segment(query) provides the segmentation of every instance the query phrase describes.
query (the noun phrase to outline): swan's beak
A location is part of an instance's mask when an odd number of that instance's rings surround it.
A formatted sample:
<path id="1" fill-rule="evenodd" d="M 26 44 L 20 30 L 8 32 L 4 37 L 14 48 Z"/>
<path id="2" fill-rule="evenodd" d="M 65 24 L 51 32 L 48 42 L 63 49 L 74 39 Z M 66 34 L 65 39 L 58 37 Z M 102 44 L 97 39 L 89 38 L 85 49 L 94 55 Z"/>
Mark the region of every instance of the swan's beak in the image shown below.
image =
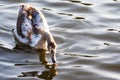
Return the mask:
<path id="1" fill-rule="evenodd" d="M 51 50 L 50 52 L 51 54 L 51 58 L 53 63 L 54 63 L 58 62 L 56 60 L 56 51 L 55 50 Z"/>
<path id="2" fill-rule="evenodd" d="M 51 55 L 51 59 L 53 63 L 57 63 L 56 56 L 56 49 L 52 47 L 53 45 L 52 44 L 48 44 L 48 49 Z"/>

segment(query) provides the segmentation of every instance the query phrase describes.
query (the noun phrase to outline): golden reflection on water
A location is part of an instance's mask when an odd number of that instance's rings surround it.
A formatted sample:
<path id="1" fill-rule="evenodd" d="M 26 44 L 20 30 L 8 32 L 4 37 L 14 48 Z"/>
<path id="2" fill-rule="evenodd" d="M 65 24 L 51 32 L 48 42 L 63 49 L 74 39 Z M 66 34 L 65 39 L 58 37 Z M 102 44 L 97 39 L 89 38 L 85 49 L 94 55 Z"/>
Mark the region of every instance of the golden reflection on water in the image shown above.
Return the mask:
<path id="1" fill-rule="evenodd" d="M 41 49 L 39 49 L 38 51 L 37 49 L 39 56 L 40 63 L 41 61 L 45 66 L 46 69 L 49 69 L 44 71 L 39 75 L 36 76 L 39 78 L 41 78 L 47 80 L 52 80 L 54 76 L 56 76 L 58 73 L 57 69 L 55 68 L 57 68 L 57 64 L 49 64 L 46 58 L 46 56 L 47 50 Z"/>
<path id="2" fill-rule="evenodd" d="M 48 62 L 46 58 L 46 53 L 47 51 L 43 49 L 38 49 L 40 50 L 37 50 L 39 57 L 40 62 L 44 63 L 42 64 L 47 64 Z"/>
<path id="3" fill-rule="evenodd" d="M 40 78 L 46 80 L 52 80 L 57 74 L 58 76 L 58 72 L 56 68 L 56 64 L 53 64 L 49 65 L 51 64 L 46 64 L 45 67 L 47 70 L 41 71 L 43 72 L 39 71 L 34 71 L 28 72 L 24 72 L 20 73 L 23 74 L 18 76 L 19 77 L 35 77 Z"/>
<path id="4" fill-rule="evenodd" d="M 45 68 L 47 68 L 44 70 L 42 71 L 21 72 L 21 75 L 19 75 L 18 77 L 37 77 L 37 78 L 40 78 L 45 80 L 52 80 L 55 76 L 58 75 L 57 66 L 59 66 L 57 64 L 49 64 L 46 58 L 46 52 L 48 52 L 45 50 L 44 49 L 40 49 L 36 51 L 38 52 L 38 55 L 39 55 L 39 60 L 40 60 L 40 62 L 42 62 L 42 65 L 44 65 Z M 27 64 L 27 63 L 26 64 L 15 64 L 15 66 L 33 65 L 34 66 L 35 64 Z M 46 70 L 47 69 L 47 70 Z"/>
<path id="5" fill-rule="evenodd" d="M 39 78 L 41 78 L 47 80 L 52 80 L 58 73 L 57 69 L 56 68 L 56 64 L 51 64 L 53 65 L 45 65 L 45 69 L 46 68 L 49 70 L 42 71 L 42 73 L 36 76 Z"/>

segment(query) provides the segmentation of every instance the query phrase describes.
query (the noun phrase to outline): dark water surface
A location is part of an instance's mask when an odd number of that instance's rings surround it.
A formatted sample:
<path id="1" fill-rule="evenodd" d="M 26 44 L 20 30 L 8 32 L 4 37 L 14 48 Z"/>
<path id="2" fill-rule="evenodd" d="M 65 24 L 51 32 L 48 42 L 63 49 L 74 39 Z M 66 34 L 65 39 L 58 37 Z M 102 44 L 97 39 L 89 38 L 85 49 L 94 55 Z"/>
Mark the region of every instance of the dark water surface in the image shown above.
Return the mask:
<path id="1" fill-rule="evenodd" d="M 0 0 L 0 80 L 120 80 L 120 25 L 120 0 Z M 49 26 L 50 30 L 53 34 L 58 45 L 57 54 L 58 66 L 52 65 L 46 65 L 42 64 L 39 60 L 39 56 L 38 52 L 30 51 L 26 51 L 19 49 L 13 49 L 14 46 L 15 48 L 15 42 L 11 31 L 14 26 L 16 25 L 17 11 L 20 3 L 29 3 L 40 9 L 41 9 L 48 21 Z M 47 58 L 49 62 L 51 61 L 49 56 L 51 55 L 47 54 Z"/>

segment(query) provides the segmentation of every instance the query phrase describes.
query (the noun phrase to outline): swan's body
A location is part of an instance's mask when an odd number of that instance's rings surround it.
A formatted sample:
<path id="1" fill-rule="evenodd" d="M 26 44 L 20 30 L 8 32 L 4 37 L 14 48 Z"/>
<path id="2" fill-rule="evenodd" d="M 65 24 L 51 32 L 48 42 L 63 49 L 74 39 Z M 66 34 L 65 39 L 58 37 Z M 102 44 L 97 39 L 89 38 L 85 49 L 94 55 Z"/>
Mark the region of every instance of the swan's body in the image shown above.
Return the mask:
<path id="1" fill-rule="evenodd" d="M 51 49 L 52 51 L 52 57 L 51 57 L 53 62 L 56 62 L 55 55 L 54 55 L 56 51 L 56 44 L 51 33 L 49 31 L 48 25 L 46 20 L 43 14 L 39 11 L 32 7 L 30 7 L 28 8 L 27 6 L 23 5 L 21 5 L 21 7 L 18 12 L 18 17 L 16 26 L 13 31 L 13 33 L 17 43 L 18 44 L 20 43 L 25 44 L 29 46 L 33 47 L 37 49 L 49 49 L 47 50 Z M 31 19 L 30 17 L 31 15 Z"/>

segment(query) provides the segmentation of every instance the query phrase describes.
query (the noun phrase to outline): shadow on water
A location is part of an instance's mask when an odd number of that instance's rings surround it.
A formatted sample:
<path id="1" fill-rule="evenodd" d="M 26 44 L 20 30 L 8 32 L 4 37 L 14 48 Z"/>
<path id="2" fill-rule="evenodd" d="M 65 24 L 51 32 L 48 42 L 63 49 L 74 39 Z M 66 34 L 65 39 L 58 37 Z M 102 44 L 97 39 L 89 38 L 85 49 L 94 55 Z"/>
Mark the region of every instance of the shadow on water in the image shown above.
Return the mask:
<path id="1" fill-rule="evenodd" d="M 78 3 L 88 6 L 94 5 L 93 4 L 80 1 L 81 0 L 62 0 L 64 1 L 68 1 L 74 3 Z"/>
<path id="2" fill-rule="evenodd" d="M 78 56 L 82 57 L 95 58 L 99 56 L 87 55 L 83 55 L 77 54 L 65 53 L 65 55 L 71 56 L 75 56 L 80 57 Z"/>
<path id="3" fill-rule="evenodd" d="M 49 8 L 44 8 L 46 7 L 42 8 L 42 10 L 46 10 L 51 11 L 53 10 Z"/>
<path id="4" fill-rule="evenodd" d="M 74 15 L 70 13 L 66 13 L 60 12 L 62 13 L 58 13 L 56 14 L 67 16 L 74 16 Z M 85 20 L 85 18 L 80 16 L 76 16 L 72 19 L 81 20 Z"/>
<path id="5" fill-rule="evenodd" d="M 65 13 L 56 13 L 62 15 L 73 16 L 73 14 Z"/>
<path id="6" fill-rule="evenodd" d="M 36 50 L 39 56 L 39 60 L 42 64 L 43 66 L 44 64 L 45 70 L 41 71 L 37 71 L 25 72 L 21 72 L 21 75 L 17 76 L 20 77 L 35 77 L 46 80 L 52 80 L 58 73 L 57 68 L 57 64 L 49 64 L 46 58 L 46 53 L 47 51 L 43 49 L 40 49 Z M 26 61 L 25 65 L 24 63 L 22 64 L 15 64 L 15 66 L 24 66 L 27 65 L 25 66 L 30 65 L 28 66 L 33 65 L 31 66 L 42 65 L 40 63 L 34 64 L 36 63 L 30 63 Z"/>
<path id="7" fill-rule="evenodd" d="M 81 3 L 81 1 L 79 0 L 64 0 L 62 1 L 67 1 L 77 3 Z"/>
<path id="8" fill-rule="evenodd" d="M 83 17 L 78 16 L 73 19 L 79 19 L 82 20 L 80 19 L 85 20 L 85 18 Z"/>

